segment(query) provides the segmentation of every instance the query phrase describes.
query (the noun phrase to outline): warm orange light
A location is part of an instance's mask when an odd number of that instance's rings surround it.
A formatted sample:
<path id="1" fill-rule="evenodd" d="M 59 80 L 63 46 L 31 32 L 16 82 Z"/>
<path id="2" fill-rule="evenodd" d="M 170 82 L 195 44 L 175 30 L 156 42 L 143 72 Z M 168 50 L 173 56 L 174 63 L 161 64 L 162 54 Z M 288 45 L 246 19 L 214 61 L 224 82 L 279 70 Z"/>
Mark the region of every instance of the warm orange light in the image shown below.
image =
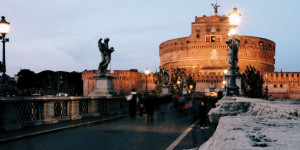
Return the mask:
<path id="1" fill-rule="evenodd" d="M 241 18 L 241 16 L 240 18 L 241 14 L 237 12 L 237 8 L 233 8 L 233 12 L 229 14 L 229 21 L 230 25 L 234 26 L 238 26 L 240 22 Z"/>
<path id="2" fill-rule="evenodd" d="M 232 36 L 237 34 L 237 32 L 236 28 L 231 28 L 228 33 L 228 36 Z"/>
<path id="3" fill-rule="evenodd" d="M 7 34 L 9 32 L 10 24 L 10 23 L 6 21 L 4 16 L 0 17 L 2 18 L 0 22 L 0 34 Z"/>
<path id="4" fill-rule="evenodd" d="M 147 68 L 144 73 L 147 75 L 151 74 L 150 73 L 150 70 Z"/>
<path id="5" fill-rule="evenodd" d="M 226 68 L 224 71 L 224 74 L 227 74 L 228 72 L 228 70 Z"/>
<path id="6" fill-rule="evenodd" d="M 223 85 L 227 84 L 226 83 L 225 79 L 223 82 Z"/>

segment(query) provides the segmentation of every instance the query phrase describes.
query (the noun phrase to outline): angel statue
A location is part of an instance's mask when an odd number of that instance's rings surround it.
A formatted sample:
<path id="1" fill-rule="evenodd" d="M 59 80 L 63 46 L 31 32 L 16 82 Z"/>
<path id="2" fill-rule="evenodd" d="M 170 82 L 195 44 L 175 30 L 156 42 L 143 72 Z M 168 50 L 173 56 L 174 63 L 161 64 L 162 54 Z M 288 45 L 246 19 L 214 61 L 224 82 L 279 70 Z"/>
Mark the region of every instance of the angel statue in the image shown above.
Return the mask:
<path id="1" fill-rule="evenodd" d="M 98 42 L 98 44 L 99 50 L 101 54 L 102 60 L 99 65 L 98 69 L 100 70 L 100 73 L 99 73 L 102 77 L 102 75 L 106 75 L 107 73 L 107 68 L 111 60 L 111 54 L 114 50 L 114 48 L 113 47 L 109 48 L 108 44 L 109 40 L 109 38 L 105 38 L 103 44 L 102 42 L 102 38 L 100 38 Z"/>
<path id="2" fill-rule="evenodd" d="M 164 84 L 164 85 L 168 85 L 169 81 L 169 78 L 168 69 L 163 69 L 162 72 L 163 70 Z"/>

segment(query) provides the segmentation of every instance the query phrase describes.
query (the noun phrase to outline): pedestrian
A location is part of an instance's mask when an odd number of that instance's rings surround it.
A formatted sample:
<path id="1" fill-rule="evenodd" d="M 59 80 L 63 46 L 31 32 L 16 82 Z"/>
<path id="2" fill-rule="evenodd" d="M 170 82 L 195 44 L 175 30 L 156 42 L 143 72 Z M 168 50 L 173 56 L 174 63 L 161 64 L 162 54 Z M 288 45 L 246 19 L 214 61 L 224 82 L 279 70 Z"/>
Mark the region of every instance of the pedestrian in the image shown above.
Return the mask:
<path id="1" fill-rule="evenodd" d="M 201 129 L 208 128 L 206 121 L 207 117 L 207 110 L 206 105 L 204 101 L 201 101 L 199 104 L 198 110 L 199 112 L 200 123 L 200 127 Z"/>
<path id="2" fill-rule="evenodd" d="M 137 95 L 138 103 L 137 101 L 138 105 L 140 118 L 143 118 L 144 106 L 144 100 L 141 96 L 141 94 L 139 94 Z"/>
<path id="3" fill-rule="evenodd" d="M 129 101 L 129 108 L 128 106 L 129 111 L 129 115 L 131 119 L 135 119 L 136 113 L 136 109 L 137 97 L 137 93 L 134 88 L 133 90 L 132 88 L 130 95 L 126 96 L 127 101 Z"/>
<path id="4" fill-rule="evenodd" d="M 155 106 L 154 101 L 152 97 L 147 97 L 145 100 L 145 105 L 148 119 L 153 120 L 154 110 Z"/>

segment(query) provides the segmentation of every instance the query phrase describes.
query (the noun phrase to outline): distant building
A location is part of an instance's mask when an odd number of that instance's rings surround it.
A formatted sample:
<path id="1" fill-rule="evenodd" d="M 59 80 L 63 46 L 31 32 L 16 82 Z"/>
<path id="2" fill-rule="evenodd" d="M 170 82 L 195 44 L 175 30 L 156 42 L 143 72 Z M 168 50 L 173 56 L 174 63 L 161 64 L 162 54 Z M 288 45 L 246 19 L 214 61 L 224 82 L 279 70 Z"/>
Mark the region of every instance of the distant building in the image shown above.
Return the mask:
<path id="1" fill-rule="evenodd" d="M 269 73 L 265 73 L 264 75 L 265 85 L 264 83 L 265 88 L 267 86 L 269 90 L 268 91 L 271 96 L 271 98 L 288 99 L 300 99 L 300 72 L 273 72 Z"/>
<path id="2" fill-rule="evenodd" d="M 192 76 L 196 81 L 196 92 L 204 93 L 211 91 L 217 92 L 222 90 L 224 71 L 229 69 L 226 59 L 228 53 L 226 49 L 228 48 L 226 41 L 229 39 L 228 34 L 229 20 L 227 16 L 211 16 L 195 17 L 195 22 L 192 22 L 191 36 L 169 40 L 160 44 L 159 48 L 160 62 L 160 69 L 165 68 L 169 70 L 177 68 L 184 68 L 187 74 Z M 256 67 L 256 69 L 265 72 L 273 72 L 274 70 L 275 43 L 270 40 L 262 38 L 249 36 L 239 36 L 240 43 L 240 47 L 238 55 L 239 60 L 238 65 L 240 68 L 240 72 L 244 72 L 248 64 Z"/>
<path id="3" fill-rule="evenodd" d="M 113 77 L 113 87 L 115 92 L 120 95 L 129 94 L 131 89 L 136 88 L 137 92 L 142 94 L 145 92 L 146 84 L 146 77 L 144 73 L 140 73 L 137 69 L 132 69 L 130 70 L 116 70 L 112 73 L 111 74 L 109 70 L 109 74 Z M 100 70 L 88 70 L 90 71 L 85 71 L 82 73 L 83 87 L 83 95 L 86 96 L 92 92 L 94 90 L 95 82 L 94 76 L 96 76 L 99 71 Z M 147 87 L 148 91 L 152 90 L 155 88 L 154 79 L 153 73 L 150 73 L 147 78 Z"/>
<path id="4" fill-rule="evenodd" d="M 188 76 L 192 76 L 196 82 L 196 92 L 202 93 L 223 91 L 224 74 L 225 76 L 224 70 L 230 70 L 226 61 L 228 52 L 227 51 L 228 46 L 225 42 L 229 39 L 228 34 L 229 20 L 227 16 L 219 16 L 216 12 L 214 16 L 209 16 L 195 17 L 195 21 L 191 23 L 191 32 L 190 36 L 169 40 L 164 42 L 159 45 L 160 69 L 166 68 L 170 71 L 177 68 L 183 68 Z M 239 36 L 240 44 L 238 55 L 238 65 L 242 74 L 245 70 L 247 65 L 253 66 L 258 70 L 263 73 L 263 77 L 266 82 L 264 86 L 268 86 L 270 98 L 282 98 L 300 99 L 299 78 L 299 72 L 293 72 L 289 73 L 281 72 L 274 72 L 275 56 L 275 50 L 276 44 L 272 41 L 264 38 L 249 36 Z M 145 75 L 133 70 L 128 71 L 116 71 L 111 75 L 115 77 L 114 84 L 115 91 L 119 93 L 127 93 L 133 87 L 134 87 L 141 91 L 144 91 Z M 95 74 L 95 71 L 84 71 L 82 78 L 84 82 L 84 96 L 92 90 L 94 84 L 92 78 Z M 155 86 L 153 82 L 153 73 L 148 80 L 150 89 L 153 89 Z"/>

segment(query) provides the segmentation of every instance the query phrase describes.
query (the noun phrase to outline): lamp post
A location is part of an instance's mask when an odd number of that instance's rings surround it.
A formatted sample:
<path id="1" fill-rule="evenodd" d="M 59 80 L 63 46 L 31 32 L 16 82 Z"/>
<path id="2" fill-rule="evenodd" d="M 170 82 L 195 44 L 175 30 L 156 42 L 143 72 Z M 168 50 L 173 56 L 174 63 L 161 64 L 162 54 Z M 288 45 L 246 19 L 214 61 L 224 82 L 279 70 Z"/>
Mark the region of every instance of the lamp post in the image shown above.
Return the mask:
<path id="1" fill-rule="evenodd" d="M 10 24 L 10 23 L 6 21 L 4 16 L 1 17 L 0 26 L 0 35 L 1 33 L 0 39 L 2 39 L 3 47 L 3 60 L 1 68 L 2 73 L 3 71 L 3 76 L 5 76 L 6 70 L 5 52 L 5 43 L 10 41 L 8 40 L 10 39 L 6 38 L 5 37 L 9 30 Z"/>
<path id="2" fill-rule="evenodd" d="M 229 19 L 230 27 L 229 34 L 229 38 L 226 42 L 229 47 L 228 50 L 227 48 L 229 55 L 228 53 L 227 61 L 230 69 L 229 70 L 229 77 L 230 75 L 229 81 L 229 85 L 227 86 L 226 95 L 227 96 L 231 96 L 235 95 L 238 96 L 239 94 L 239 88 L 236 84 L 236 75 L 237 75 L 239 71 L 239 67 L 237 66 L 238 58 L 237 56 L 239 48 L 239 44 L 240 42 L 238 38 L 236 29 L 240 22 L 240 18 L 241 14 L 237 12 L 237 8 L 233 8 L 233 12 L 229 14 Z"/>
<path id="3" fill-rule="evenodd" d="M 150 73 L 150 70 L 147 68 L 144 73 L 145 73 L 146 79 L 146 84 L 145 95 L 148 95 L 147 84 L 147 78 Z"/>
<path id="4" fill-rule="evenodd" d="M 0 37 L 0 41 L 2 38 L 3 48 L 3 59 L 1 63 L 0 61 L 0 70 L 3 74 L 2 75 L 1 95 L 6 95 L 6 94 L 7 86 L 6 88 L 7 82 L 6 68 L 5 51 L 5 43 L 10 41 L 9 40 L 8 38 L 5 38 L 6 35 L 9 31 L 10 23 L 6 21 L 4 16 L 1 17 L 0 26 L 0 32 L 1 36 Z"/>

